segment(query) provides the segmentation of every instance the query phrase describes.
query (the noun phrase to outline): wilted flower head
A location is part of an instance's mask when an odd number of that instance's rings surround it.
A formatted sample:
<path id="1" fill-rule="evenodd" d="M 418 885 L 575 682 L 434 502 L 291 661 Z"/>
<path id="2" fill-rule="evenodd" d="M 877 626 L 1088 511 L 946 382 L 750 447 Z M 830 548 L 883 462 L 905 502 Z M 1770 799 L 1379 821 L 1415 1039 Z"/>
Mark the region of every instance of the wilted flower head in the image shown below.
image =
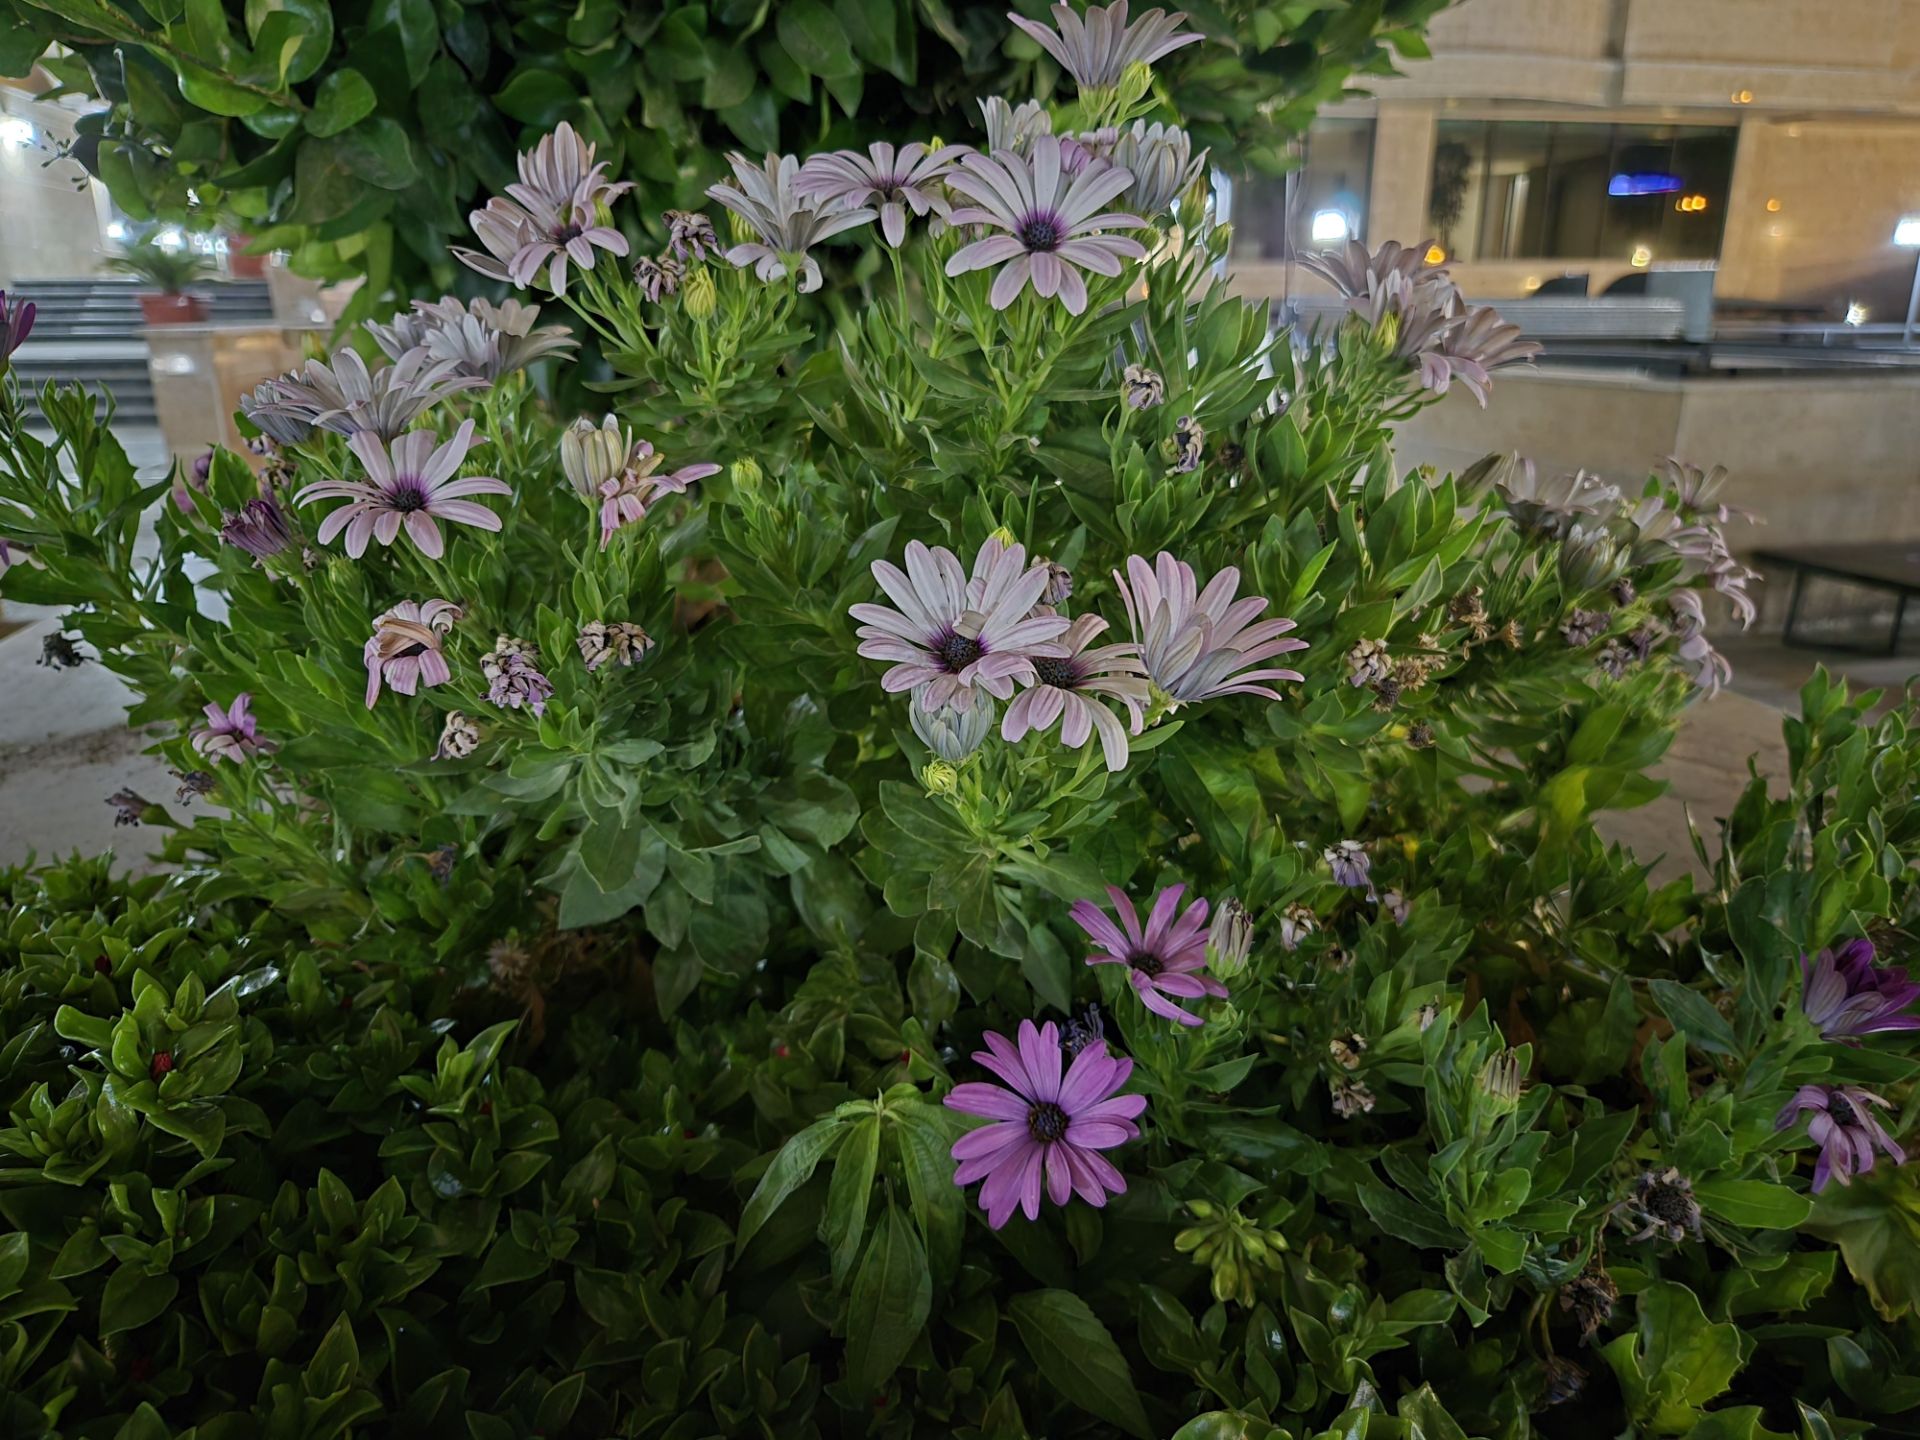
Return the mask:
<path id="1" fill-rule="evenodd" d="M 1372 887 L 1370 875 L 1371 861 L 1363 845 L 1353 839 L 1344 839 L 1327 848 L 1323 857 L 1329 866 L 1335 884 L 1351 888 L 1365 888 L 1371 893 Z"/>
<path id="2" fill-rule="evenodd" d="M 1386 640 L 1364 637 L 1354 643 L 1346 656 L 1349 672 L 1349 685 L 1355 688 L 1376 685 L 1390 677 L 1392 669 Z"/>
<path id="3" fill-rule="evenodd" d="M 509 709 L 530 708 L 536 717 L 542 715 L 547 701 L 553 693 L 553 687 L 537 667 L 538 652 L 527 642 L 502 634 L 497 637 L 495 647 L 481 657 L 482 673 L 489 683 L 488 701 L 496 706 Z"/>
<path id="4" fill-rule="evenodd" d="M 402 695 L 412 695 L 420 688 L 441 685 L 451 679 L 451 671 L 442 652 L 442 640 L 462 614 L 461 606 L 439 597 L 422 602 L 403 601 L 375 618 L 372 635 L 362 651 L 368 674 L 366 706 L 373 708 L 385 683 Z"/>
<path id="5" fill-rule="evenodd" d="M 545 266 L 548 286 L 557 295 L 565 295 L 569 262 L 589 271 L 594 267 L 596 247 L 619 257 L 628 254 L 628 241 L 604 219 L 604 208 L 632 187 L 605 179 L 606 162 L 594 163 L 595 147 L 580 137 L 566 121 L 518 158 L 519 182 L 507 186 L 507 198 L 495 197 L 468 218 L 488 254 L 456 247 L 451 253 L 478 272 L 525 289 Z"/>
<path id="6" fill-rule="evenodd" d="M 591 621 L 582 626 L 577 638 L 577 646 L 590 674 L 611 661 L 622 667 L 632 667 L 654 647 L 655 641 L 641 626 L 628 622 Z"/>
<path id="7" fill-rule="evenodd" d="M 344 498 L 352 502 L 327 514 L 316 536 L 322 546 L 345 530 L 347 554 L 359 559 L 371 538 L 390 546 L 404 527 L 407 537 L 426 557 L 438 558 L 445 548 L 437 521 L 442 520 L 498 532 L 503 524 L 495 513 L 465 496 L 512 493 L 510 487 L 494 477 L 454 478 L 474 440 L 474 422 L 466 419 L 453 437 L 436 448 L 431 431 L 413 430 L 387 444 L 369 430 L 353 434 L 347 443 L 367 472 L 367 481 L 323 480 L 304 487 L 294 498 L 297 505 L 325 498 Z"/>
<path id="8" fill-rule="evenodd" d="M 1379 902 L 1382 910 L 1397 926 L 1406 924 L 1411 915 L 1412 903 L 1399 889 L 1389 889 L 1379 894 Z"/>
<path id="9" fill-rule="evenodd" d="M 259 738 L 256 720 L 250 711 L 251 697 L 250 692 L 240 692 L 227 709 L 211 702 L 203 708 L 207 723 L 193 732 L 190 738 L 193 749 L 211 762 L 229 761 L 237 764 L 244 760 L 277 748 L 276 742 Z"/>
<path id="10" fill-rule="evenodd" d="M 637 286 L 648 302 L 657 303 L 677 292 L 685 274 L 684 263 L 671 253 L 664 253 L 657 257 L 643 256 L 635 261 L 632 273 Z"/>
<path id="11" fill-rule="evenodd" d="M 1676 640 L 1675 658 L 1697 686 L 1712 697 L 1733 677 L 1731 664 L 1712 644 L 1705 632 L 1706 619 L 1698 591 L 1682 589 L 1673 592 L 1668 598 L 1669 612 L 1673 621 Z"/>
<path id="12" fill-rule="evenodd" d="M 1920 1029 L 1920 1016 L 1911 1012 L 1915 1001 L 1920 999 L 1920 983 L 1910 980 L 1905 967 L 1878 965 L 1872 941 L 1854 938 L 1836 949 L 1824 949 L 1811 961 L 1802 955 L 1803 989 L 1801 1000 L 1803 1011 L 1823 1038 L 1857 1046 L 1861 1036 L 1884 1032 Z"/>
<path id="13" fill-rule="evenodd" d="M 1072 76 L 1082 91 L 1116 89 L 1130 64 L 1148 65 L 1184 46 L 1203 40 L 1203 35 L 1178 30 L 1186 13 L 1149 9 L 1129 26 L 1127 0 L 1118 0 L 1107 6 L 1088 6 L 1083 17 L 1067 4 L 1057 2 L 1051 8 L 1055 29 L 1013 13 L 1008 18 L 1035 41 Z"/>
<path id="14" fill-rule="evenodd" d="M 848 150 L 813 155 L 802 165 L 795 188 L 799 194 L 835 206 L 867 207 L 877 212 L 887 245 L 898 247 L 905 239 L 908 212 L 923 218 L 931 211 L 946 215 L 947 207 L 938 182 L 964 152 L 956 147 L 930 151 L 924 144 L 912 143 L 897 149 L 889 142 L 874 142 L 865 153 Z"/>
<path id="15" fill-rule="evenodd" d="M 977 700 L 963 710 L 946 705 L 929 708 L 923 704 L 924 690 L 914 693 L 909 706 L 910 721 L 914 731 L 936 758 L 949 764 L 959 764 L 971 756 L 992 732 L 996 718 L 996 708 L 991 700 Z"/>
<path id="16" fill-rule="evenodd" d="M 153 807 L 153 803 L 130 788 L 124 788 L 107 797 L 106 803 L 115 809 L 113 824 L 115 828 L 123 826 L 135 826 L 143 823 L 147 811 Z"/>
<path id="17" fill-rule="evenodd" d="M 1550 538 L 1562 538 L 1580 516 L 1611 516 L 1622 498 L 1618 488 L 1581 469 L 1541 481 L 1532 461 L 1514 455 L 1503 468 L 1494 485 L 1506 503 L 1506 515 L 1522 531 Z"/>
<path id="18" fill-rule="evenodd" d="M 1171 464 L 1171 473 L 1190 473 L 1198 468 L 1203 458 L 1206 434 L 1203 426 L 1191 415 L 1184 415 L 1176 422 L 1173 432 L 1165 442 L 1164 449 Z"/>
<path id="19" fill-rule="evenodd" d="M 1363 1035 L 1351 1032 L 1334 1036 L 1328 1043 L 1329 1056 L 1343 1069 L 1351 1071 L 1359 1068 L 1369 1044 Z"/>
<path id="20" fill-rule="evenodd" d="M 1642 1227 L 1630 1238 L 1636 1243 L 1657 1237 L 1676 1243 L 1688 1238 L 1701 1239 L 1702 1216 L 1689 1180 L 1676 1168 L 1671 1166 L 1662 1171 L 1645 1170 L 1637 1177 L 1630 1195 L 1625 1203 L 1628 1222 Z"/>
<path id="21" fill-rule="evenodd" d="M 536 326 L 540 307 L 510 298 L 498 305 L 481 298 L 468 302 L 449 296 L 437 301 L 413 301 L 412 311 L 395 315 L 385 326 L 370 322 L 364 327 L 388 356 L 398 362 L 411 350 L 424 349 L 429 360 L 448 363 L 454 376 L 474 378 L 490 384 L 549 355 L 566 353 L 578 344 L 566 325 Z"/>
<path id="22" fill-rule="evenodd" d="M 874 209 L 840 207 L 803 195 L 799 187 L 800 163 L 794 156 L 768 155 L 760 166 L 752 165 L 743 155 L 728 156 L 737 183 L 712 185 L 706 193 L 745 222 L 759 239 L 735 245 L 726 251 L 725 259 L 737 266 L 752 264 L 758 278 L 765 283 L 799 273 L 801 294 L 819 289 L 824 280 L 817 261 L 808 253 L 813 245 L 876 218 Z"/>
<path id="23" fill-rule="evenodd" d="M 1366 1084 L 1343 1075 L 1337 1075 L 1329 1079 L 1329 1085 L 1332 1107 L 1336 1116 L 1345 1119 L 1373 1112 L 1377 1102 L 1374 1094 Z"/>
<path id="24" fill-rule="evenodd" d="M 1133 174 L 1132 182 L 1121 198 L 1133 211 L 1151 219 L 1169 212 L 1176 200 L 1206 173 L 1208 152 L 1193 155 L 1191 138 L 1178 126 L 1136 120 L 1130 127 L 1119 132 L 1110 152 L 1111 161 Z"/>
<path id="25" fill-rule="evenodd" d="M 1124 371 L 1122 389 L 1123 399 L 1128 407 L 1135 410 L 1144 410 L 1163 403 L 1166 395 L 1166 382 L 1159 373 L 1142 365 L 1129 364 Z"/>
<path id="26" fill-rule="evenodd" d="M 1812 1112 L 1807 1135 L 1821 1147 L 1811 1185 L 1815 1193 L 1822 1191 L 1830 1179 L 1837 1178 L 1843 1186 L 1850 1185 L 1853 1175 L 1869 1173 L 1874 1167 L 1876 1150 L 1888 1156 L 1896 1166 L 1906 1163 L 1906 1154 L 1873 1112 L 1873 1108 L 1890 1109 L 1889 1102 L 1877 1094 L 1856 1086 L 1809 1085 L 1801 1087 L 1776 1118 L 1776 1130 L 1789 1129 L 1802 1113 Z"/>
<path id="27" fill-rule="evenodd" d="M 43 639 L 41 655 L 36 664 L 47 668 L 72 669 L 82 665 L 87 659 L 73 640 L 62 631 L 56 630 L 48 633 Z"/>
<path id="28" fill-rule="evenodd" d="M 1163 550 L 1151 566 L 1143 557 L 1129 556 L 1125 574 L 1113 572 L 1151 682 L 1175 704 L 1192 703 L 1229 694 L 1253 694 L 1277 701 L 1279 694 L 1257 682 L 1303 679 L 1299 672 L 1284 668 L 1244 669 L 1275 656 L 1307 648 L 1307 642 L 1286 637 L 1296 623 L 1283 617 L 1256 621 L 1269 602 L 1255 595 L 1235 600 L 1241 572 L 1232 566 L 1222 570 L 1200 591 L 1192 568 Z"/>
<path id="29" fill-rule="evenodd" d="M 1611 612 L 1581 609 L 1577 607 L 1570 612 L 1560 628 L 1563 639 L 1569 648 L 1582 649 L 1607 633 L 1612 621 Z"/>
<path id="30" fill-rule="evenodd" d="M 1591 1340 L 1601 1325 L 1610 1319 L 1619 1294 L 1617 1286 L 1604 1267 L 1601 1256 L 1596 1252 L 1581 1273 L 1560 1289 L 1561 1309 L 1573 1312 L 1584 1340 Z"/>
<path id="31" fill-rule="evenodd" d="M 1164 888 L 1157 896 L 1143 929 L 1131 900 L 1117 887 L 1106 888 L 1119 924 L 1089 900 L 1075 901 L 1069 915 L 1100 949 L 1085 960 L 1088 965 L 1119 964 L 1127 967 L 1127 980 L 1148 1010 L 1186 1026 L 1201 1026 L 1203 1018 L 1184 1009 L 1178 1001 L 1227 996 L 1227 987 L 1204 973 L 1207 965 L 1209 904 L 1205 899 L 1197 899 L 1181 913 L 1178 906 L 1186 886 L 1178 884 Z"/>
<path id="32" fill-rule="evenodd" d="M 299 443 L 313 427 L 349 436 L 368 431 L 389 442 L 402 435 L 417 417 L 452 394 L 485 386 L 485 381 L 475 376 L 456 374 L 453 361 L 431 359 L 424 348 L 408 351 L 395 364 L 371 371 L 356 351 L 345 347 L 331 355 L 330 363 L 310 360 L 303 369 L 263 384 L 242 400 L 242 411 L 262 431 L 281 443 Z"/>
<path id="33" fill-rule="evenodd" d="M 294 539 L 293 533 L 285 515 L 276 501 L 270 497 L 259 497 L 245 503 L 240 510 L 225 517 L 220 533 L 222 540 L 243 550 L 258 559 L 266 559 L 287 549 Z"/>
<path id="34" fill-rule="evenodd" d="M 1063 658 L 1066 648 L 1059 642 L 1071 623 L 1066 617 L 1032 613 L 1049 580 L 1045 564 L 1028 565 L 1024 547 L 989 539 L 975 557 L 971 581 L 952 551 L 914 541 L 907 545 L 905 571 L 887 561 L 874 561 L 871 573 L 898 609 L 870 603 L 852 605 L 862 656 L 894 662 L 881 681 L 886 691 L 915 690 L 924 709 L 967 708 L 974 703 L 977 689 L 1004 701 L 1012 698 L 1015 680 L 1033 682 L 1036 657 Z"/>
<path id="35" fill-rule="evenodd" d="M 0 372 L 4 370 L 12 355 L 28 338 L 34 326 L 37 306 L 16 296 L 10 300 L 6 291 L 0 288 Z"/>
<path id="36" fill-rule="evenodd" d="M 475 753 L 482 741 L 482 732 L 478 724 L 462 711 L 452 709 L 445 718 L 441 736 L 432 758 L 436 760 L 447 759 L 465 759 Z"/>
<path id="37" fill-rule="evenodd" d="M 1130 173 L 1100 160 L 1091 161 L 1075 176 L 1065 172 L 1060 139 L 1037 135 L 1025 156 L 1010 150 L 967 154 L 947 177 L 950 188 L 974 203 L 954 209 L 949 218 L 954 225 L 982 225 L 999 232 L 965 245 L 948 260 L 945 273 L 952 276 L 995 266 L 1001 267 L 989 295 L 995 309 L 1007 308 L 1030 281 L 1040 298 L 1058 297 L 1071 315 L 1084 312 L 1088 296 L 1081 269 L 1107 276 L 1120 276 L 1123 260 L 1144 258 L 1145 248 L 1133 238 L 1103 232 L 1141 228 L 1145 222 L 1135 214 L 1101 213 L 1132 181 Z"/>
<path id="38" fill-rule="evenodd" d="M 703 213 L 668 209 L 662 215 L 668 234 L 668 248 L 673 256 L 685 262 L 704 261 L 720 253 L 721 247 L 711 220 Z"/>
<path id="39" fill-rule="evenodd" d="M 1079 1015 L 1069 1017 L 1064 1028 L 1062 1043 L 1065 1054 L 1070 1059 L 1085 1049 L 1096 1046 L 1104 1053 L 1107 1049 L 1103 1018 L 1098 1002 L 1090 1002 Z"/>
<path id="40" fill-rule="evenodd" d="M 1549 1408 L 1572 1401 L 1583 1393 L 1589 1375 L 1583 1366 L 1556 1354 L 1548 1358 L 1544 1364 L 1541 1401 L 1544 1406 Z"/>
<path id="41" fill-rule="evenodd" d="M 954 1184 L 963 1187 L 984 1179 L 979 1198 L 992 1229 L 1000 1229 L 1019 1207 L 1031 1221 L 1038 1218 L 1043 1187 L 1055 1205 L 1063 1205 L 1076 1193 L 1091 1206 L 1104 1207 L 1109 1194 L 1125 1194 L 1126 1181 L 1101 1152 L 1137 1137 L 1146 1096 L 1117 1094 L 1130 1076 L 1133 1061 L 1109 1056 L 1104 1045 L 1085 1045 L 1067 1066 L 1057 1025 L 1020 1022 L 1017 1044 L 994 1032 L 982 1036 L 987 1048 L 972 1057 L 1004 1082 L 1004 1086 L 970 1081 L 956 1085 L 943 1102 L 947 1108 L 993 1121 L 953 1142 Z"/>
<path id="42" fill-rule="evenodd" d="M 1093 639 L 1109 628 L 1106 620 L 1088 613 L 1075 618 L 1058 640 L 1059 655 L 1036 655 L 1032 661 L 1033 682 L 1009 705 L 1002 726 L 1002 738 L 1016 744 L 1031 730 L 1044 732 L 1059 720 L 1061 743 L 1079 750 L 1097 730 L 1109 772 L 1125 769 L 1128 755 L 1127 734 L 1120 721 L 1099 697 L 1118 699 L 1130 714 L 1133 733 L 1139 734 L 1149 691 L 1144 669 L 1133 643 L 1089 648 Z"/>
<path id="43" fill-rule="evenodd" d="M 176 799 L 182 804 L 191 804 L 193 799 L 203 797 L 212 793 L 216 787 L 216 779 L 211 773 L 203 770 L 183 771 L 171 768 L 168 773 L 179 782 L 176 789 Z"/>
<path id="44" fill-rule="evenodd" d="M 1295 902 L 1285 906 L 1279 926 L 1279 937 L 1282 947 L 1289 952 L 1295 951 L 1303 940 L 1318 930 L 1317 917 L 1311 908 L 1302 903 Z"/>
<path id="45" fill-rule="evenodd" d="M 1045 106 L 1036 100 L 1025 101 L 1016 108 L 999 96 L 979 99 L 987 141 L 985 148 L 988 153 L 1006 150 L 1023 155 L 1035 137 L 1053 134 L 1051 117 Z"/>

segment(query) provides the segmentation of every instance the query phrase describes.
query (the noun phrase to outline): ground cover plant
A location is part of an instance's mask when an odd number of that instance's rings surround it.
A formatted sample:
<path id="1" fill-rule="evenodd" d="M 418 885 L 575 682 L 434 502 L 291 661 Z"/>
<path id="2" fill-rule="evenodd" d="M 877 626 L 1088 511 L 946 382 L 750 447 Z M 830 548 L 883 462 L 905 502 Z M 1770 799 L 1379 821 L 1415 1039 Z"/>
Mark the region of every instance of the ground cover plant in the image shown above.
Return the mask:
<path id="1" fill-rule="evenodd" d="M 1455 387 L 1480 396 L 1532 349 L 1412 247 L 1345 248 L 1310 261 L 1351 303 L 1336 327 L 1302 335 L 1227 292 L 1205 164 L 1151 68 L 1191 42 L 1174 16 L 1062 10 L 1034 39 L 1078 85 L 1049 106 L 991 96 L 944 143 L 736 160 L 704 209 L 655 214 L 570 126 L 533 146 L 459 258 L 509 297 L 422 303 L 248 397 L 255 447 L 142 483 L 88 396 L 49 386 L 36 429 L 10 381 L 0 411 L 0 588 L 67 609 L 47 669 L 102 663 L 127 679 L 180 789 L 110 802 L 168 871 L 129 881 L 102 859 L 13 874 L 0 960 L 0 1391 L 15 1431 L 85 1436 L 423 1434 L 1350 1437 L 1901 1434 L 1913 1409 L 1920 1203 L 1907 1159 L 1920 988 L 1906 973 L 1920 827 L 1909 711 L 1814 678 L 1785 729 L 1791 771 L 1697 835 L 1697 870 L 1668 881 L 1594 834 L 1595 811 L 1644 803 L 1682 707 L 1726 680 L 1708 614 L 1751 615 L 1728 476 L 1669 460 L 1634 491 L 1496 456 L 1458 476 L 1397 466 L 1392 425 Z M 575 353 L 562 312 L 594 331 L 614 370 L 601 414 L 556 413 L 543 383 Z M 0 350 L 32 337 L 16 296 Z"/>

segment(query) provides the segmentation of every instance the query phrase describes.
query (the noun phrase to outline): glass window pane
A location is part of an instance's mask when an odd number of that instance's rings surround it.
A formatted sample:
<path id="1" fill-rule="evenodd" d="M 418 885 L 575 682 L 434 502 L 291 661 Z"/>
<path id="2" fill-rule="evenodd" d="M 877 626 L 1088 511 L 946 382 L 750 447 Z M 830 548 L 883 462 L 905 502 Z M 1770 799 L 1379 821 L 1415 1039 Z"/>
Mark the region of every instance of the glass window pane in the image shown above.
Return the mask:
<path id="1" fill-rule="evenodd" d="M 1612 125 L 1583 123 L 1565 123 L 1553 125 L 1551 172 L 1542 186 L 1539 227 L 1528 234 L 1532 245 L 1526 258 L 1593 258 L 1610 252 L 1602 249 L 1601 236 L 1609 195 Z"/>
<path id="2" fill-rule="evenodd" d="M 1279 261 L 1302 249 L 1324 249 L 1347 238 L 1365 239 L 1366 206 L 1375 128 L 1373 120 L 1336 118 L 1316 120 L 1303 141 L 1303 164 L 1292 177 L 1255 176 L 1235 183 L 1233 192 L 1234 254 L 1243 259 Z M 1289 183 L 1292 190 L 1291 221 L 1289 225 Z M 1290 230 L 1293 249 L 1287 244 Z"/>
<path id="3" fill-rule="evenodd" d="M 1546 210 L 1551 126 L 1543 122 L 1504 122 L 1492 127 L 1493 139 L 1484 196 L 1480 234 L 1480 253 L 1488 258 L 1510 258 L 1537 253 Z"/>
<path id="4" fill-rule="evenodd" d="M 1436 127 L 1436 142 L 1429 189 L 1428 226 L 1448 256 L 1465 261 L 1481 258 L 1478 242 L 1485 191 L 1489 127 L 1484 121 L 1441 120 Z"/>

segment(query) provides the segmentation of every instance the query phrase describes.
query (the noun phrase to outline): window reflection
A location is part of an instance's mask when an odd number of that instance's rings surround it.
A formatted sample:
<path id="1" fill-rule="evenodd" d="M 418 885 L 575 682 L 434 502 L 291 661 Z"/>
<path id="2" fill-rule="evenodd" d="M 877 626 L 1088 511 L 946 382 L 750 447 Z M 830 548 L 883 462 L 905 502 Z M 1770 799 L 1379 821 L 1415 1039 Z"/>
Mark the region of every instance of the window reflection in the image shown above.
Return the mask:
<path id="1" fill-rule="evenodd" d="M 1234 252 L 1241 259 L 1280 260 L 1301 250 L 1325 249 L 1348 238 L 1366 239 L 1366 202 L 1370 181 L 1375 125 L 1371 119 L 1323 119 L 1315 121 L 1303 141 L 1302 165 L 1292 177 L 1254 177 L 1236 183 L 1233 190 Z M 1289 217 L 1289 180 L 1293 189 L 1291 221 Z"/>

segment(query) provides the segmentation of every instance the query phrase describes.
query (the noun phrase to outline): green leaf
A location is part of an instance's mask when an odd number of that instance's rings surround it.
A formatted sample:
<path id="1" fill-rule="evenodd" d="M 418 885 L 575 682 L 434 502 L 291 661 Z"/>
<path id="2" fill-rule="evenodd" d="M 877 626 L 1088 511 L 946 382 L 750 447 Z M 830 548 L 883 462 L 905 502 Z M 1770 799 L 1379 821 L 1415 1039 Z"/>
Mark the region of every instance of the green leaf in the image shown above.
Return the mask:
<path id="1" fill-rule="evenodd" d="M 550 129 L 573 114 L 581 98 L 574 84 L 553 70 L 526 68 L 517 71 L 494 97 L 495 106 L 502 112 L 532 128 L 542 130 Z"/>
<path id="2" fill-rule="evenodd" d="M 373 0 L 367 15 L 366 28 L 371 33 L 388 26 L 394 27 L 409 81 L 416 86 L 423 80 L 439 48 L 440 32 L 432 0 Z"/>
<path id="3" fill-rule="evenodd" d="M 965 1195 L 953 1182 L 955 1164 L 949 1152 L 959 1128 L 952 1113 L 935 1106 L 919 1105 L 902 1109 L 889 1107 L 896 1127 L 897 1148 L 908 1189 L 912 1214 L 920 1227 L 932 1275 L 939 1285 L 951 1283 L 958 1269 L 966 1219 Z"/>
<path id="4" fill-rule="evenodd" d="M 247 31 L 258 52 L 275 44 L 275 30 L 294 37 L 293 47 L 283 62 L 277 61 L 274 67 L 283 83 L 298 83 L 308 80 L 321 69 L 333 47 L 334 23 L 329 0 L 245 0 L 245 22 Z M 271 26 L 267 23 L 275 15 L 283 16 L 282 20 Z"/>
<path id="5" fill-rule="evenodd" d="M 1741 1333 L 1734 1325 L 1709 1321 L 1693 1291 L 1678 1283 L 1661 1280 L 1641 1292 L 1637 1304 L 1637 1329 L 1617 1337 L 1602 1352 L 1619 1377 L 1632 1417 L 1661 1433 L 1682 1434 L 1697 1422 L 1701 1408 L 1725 1392 L 1742 1363 Z"/>
<path id="6" fill-rule="evenodd" d="M 139 1264 L 122 1263 L 110 1276 L 101 1295 L 100 1308 L 100 1331 L 102 1338 L 139 1328 L 158 1318 L 173 1301 L 179 1291 L 179 1280 L 171 1274 L 152 1274 Z"/>
<path id="7" fill-rule="evenodd" d="M 810 1178 L 819 1162 L 842 1137 L 845 1121 L 830 1115 L 812 1124 L 789 1139 L 776 1154 L 743 1211 L 736 1242 L 736 1254 L 741 1252 L 759 1229 L 788 1196 Z"/>
<path id="8" fill-rule="evenodd" d="M 334 142 L 339 159 L 353 175 L 376 187 L 391 190 L 404 189 L 419 178 L 408 134 L 396 121 L 383 117 L 364 120 L 338 137 Z"/>
<path id="9" fill-rule="evenodd" d="M 1872 1173 L 1845 1186 L 1829 1185 L 1815 1201 L 1813 1211 L 1803 1227 L 1807 1232 L 1836 1243 L 1854 1279 L 1866 1287 L 1876 1310 L 1891 1323 L 1920 1309 L 1920 1190 L 1913 1185 L 1910 1172 L 1882 1162 Z"/>
<path id="10" fill-rule="evenodd" d="M 835 1285 L 844 1284 L 860 1251 L 879 1155 L 881 1119 L 874 1113 L 854 1124 L 837 1152 L 822 1228 L 829 1247 L 831 1271 Z"/>
<path id="11" fill-rule="evenodd" d="M 1043 1377 L 1070 1403 L 1145 1440 L 1153 1434 L 1125 1359 L 1106 1328 L 1078 1295 L 1062 1289 L 1048 1289 L 1017 1295 L 1007 1306 L 1023 1341 Z"/>
<path id="12" fill-rule="evenodd" d="M 306 129 L 313 135 L 325 137 L 341 133 L 372 113 L 377 103 L 372 86 L 356 69 L 343 68 L 328 75 L 321 85 L 314 103 L 305 120 Z"/>
<path id="13" fill-rule="evenodd" d="M 1809 1198 L 1779 1183 L 1758 1180 L 1708 1179 L 1693 1183 L 1693 1193 L 1705 1212 L 1730 1223 L 1748 1228 L 1785 1230 L 1796 1228 L 1812 1213 L 1813 1206 Z"/>
<path id="14" fill-rule="evenodd" d="M 777 8 L 776 32 L 781 44 L 792 59 L 811 74 L 828 79 L 846 79 L 860 73 L 847 33 L 831 10 L 819 0 L 783 0 Z"/>
<path id="15" fill-rule="evenodd" d="M 908 1354 L 931 1312 L 932 1288 L 926 1257 L 914 1226 L 891 1203 L 875 1230 L 855 1277 L 849 1301 L 847 1327 L 847 1383 L 856 1394 L 878 1393 Z"/>
<path id="16" fill-rule="evenodd" d="M 1649 982 L 1649 989 L 1660 1008 L 1695 1048 L 1707 1053 L 1736 1056 L 1742 1052 L 1739 1043 L 1728 1023 L 1700 993 L 1670 980 L 1654 979 Z"/>

